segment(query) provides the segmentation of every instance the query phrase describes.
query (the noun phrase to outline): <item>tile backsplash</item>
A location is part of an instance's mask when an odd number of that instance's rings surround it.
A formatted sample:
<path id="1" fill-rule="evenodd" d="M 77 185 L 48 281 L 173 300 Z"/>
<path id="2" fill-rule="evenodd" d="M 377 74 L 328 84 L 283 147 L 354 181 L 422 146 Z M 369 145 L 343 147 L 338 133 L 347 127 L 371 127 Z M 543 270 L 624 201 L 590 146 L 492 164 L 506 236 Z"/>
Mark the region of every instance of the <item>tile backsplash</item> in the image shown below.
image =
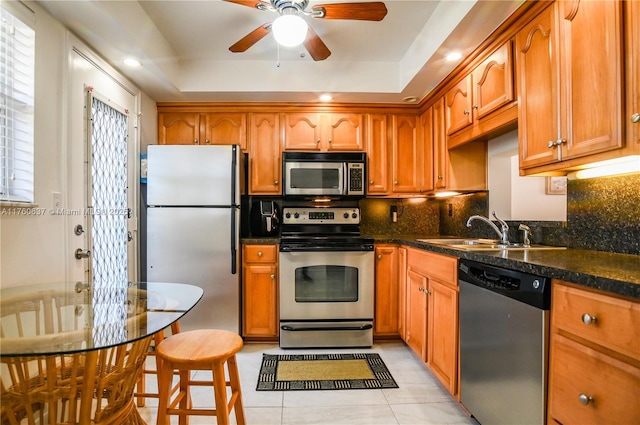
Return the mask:
<path id="1" fill-rule="evenodd" d="M 511 241 L 520 241 L 522 236 L 517 229 L 521 222 L 532 228 L 531 243 L 640 255 L 640 173 L 581 180 L 569 180 L 567 192 L 567 221 L 509 221 Z M 490 227 L 478 222 L 468 229 L 465 225 L 468 217 L 475 214 L 488 216 L 488 192 L 479 192 L 442 200 L 432 199 L 366 199 L 359 202 L 362 212 L 361 232 L 368 235 L 440 235 L 493 238 L 497 236 Z M 398 223 L 391 223 L 390 208 L 393 204 L 398 207 Z"/>

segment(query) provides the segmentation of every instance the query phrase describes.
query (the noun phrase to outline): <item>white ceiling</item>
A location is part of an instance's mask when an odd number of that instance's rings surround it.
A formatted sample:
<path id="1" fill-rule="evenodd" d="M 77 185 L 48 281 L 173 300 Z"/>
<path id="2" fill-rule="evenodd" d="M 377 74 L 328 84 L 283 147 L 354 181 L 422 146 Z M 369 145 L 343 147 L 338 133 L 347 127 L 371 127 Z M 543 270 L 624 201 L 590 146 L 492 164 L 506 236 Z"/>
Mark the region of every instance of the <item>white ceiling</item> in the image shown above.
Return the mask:
<path id="1" fill-rule="evenodd" d="M 332 93 L 335 102 L 358 103 L 402 103 L 403 97 L 414 96 L 421 100 L 458 64 L 444 61 L 444 55 L 456 49 L 467 55 L 513 12 L 524 0 L 431 0 L 413 1 L 385 0 L 388 15 L 380 22 L 305 18 L 332 53 L 325 61 L 313 61 L 302 46 L 295 48 L 279 48 L 270 34 L 243 53 L 232 53 L 227 48 L 262 24 L 273 21 L 278 14 L 217 0 L 184 1 L 168 0 L 102 0 L 84 1 L 46 0 L 39 3 L 156 101 L 225 101 L 242 102 L 260 101 L 315 102 L 321 93 Z M 121 62 L 127 56 L 137 56 L 144 66 L 128 70 Z M 354 2 L 349 0 L 311 0 L 309 5 Z"/>

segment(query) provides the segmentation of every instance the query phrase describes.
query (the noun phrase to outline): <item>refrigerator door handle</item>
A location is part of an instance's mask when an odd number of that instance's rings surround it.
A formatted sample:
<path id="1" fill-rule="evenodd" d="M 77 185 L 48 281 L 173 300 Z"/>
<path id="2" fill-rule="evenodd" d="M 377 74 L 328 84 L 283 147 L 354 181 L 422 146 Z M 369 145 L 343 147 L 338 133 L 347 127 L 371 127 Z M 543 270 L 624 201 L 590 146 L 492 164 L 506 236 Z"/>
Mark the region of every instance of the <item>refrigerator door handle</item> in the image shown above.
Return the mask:
<path id="1" fill-rule="evenodd" d="M 236 196 L 238 182 L 237 177 L 239 173 L 238 166 L 239 168 L 238 159 L 238 145 L 232 145 L 232 153 L 231 176 L 231 205 L 236 205 L 239 201 Z"/>
<path id="2" fill-rule="evenodd" d="M 237 241 L 236 243 L 237 237 L 237 221 L 236 216 L 238 209 L 232 206 L 231 211 L 231 242 L 230 246 L 231 254 L 231 274 L 237 274 Z"/>

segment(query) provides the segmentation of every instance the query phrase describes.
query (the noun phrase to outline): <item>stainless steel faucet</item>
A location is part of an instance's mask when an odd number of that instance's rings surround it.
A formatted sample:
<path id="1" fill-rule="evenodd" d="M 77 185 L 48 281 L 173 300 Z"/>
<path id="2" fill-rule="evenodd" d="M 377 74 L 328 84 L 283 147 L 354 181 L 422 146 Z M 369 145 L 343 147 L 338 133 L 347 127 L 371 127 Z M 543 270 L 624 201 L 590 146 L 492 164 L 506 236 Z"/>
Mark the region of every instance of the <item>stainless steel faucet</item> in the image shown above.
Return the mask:
<path id="1" fill-rule="evenodd" d="M 492 212 L 493 217 L 498 221 L 501 226 L 500 230 L 490 219 L 483 216 L 478 215 L 474 215 L 469 218 L 466 224 L 467 227 L 471 227 L 471 223 L 475 220 L 479 220 L 483 221 L 491 226 L 494 231 L 500 236 L 501 244 L 507 245 L 509 244 L 508 233 L 509 227 L 505 221 L 497 217 L 495 211 Z"/>

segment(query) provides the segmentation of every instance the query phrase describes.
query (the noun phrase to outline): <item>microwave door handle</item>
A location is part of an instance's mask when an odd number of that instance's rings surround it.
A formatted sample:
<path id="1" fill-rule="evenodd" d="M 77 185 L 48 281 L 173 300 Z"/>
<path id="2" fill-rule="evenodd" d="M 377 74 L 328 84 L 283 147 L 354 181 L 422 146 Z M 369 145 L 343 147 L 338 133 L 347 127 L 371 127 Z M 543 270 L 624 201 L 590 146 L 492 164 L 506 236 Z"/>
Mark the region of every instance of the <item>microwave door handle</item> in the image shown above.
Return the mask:
<path id="1" fill-rule="evenodd" d="M 343 161 L 342 166 L 342 171 L 343 177 L 342 179 L 343 183 L 343 187 L 342 194 L 344 195 L 348 195 L 349 193 L 349 178 L 348 173 L 349 175 L 348 168 L 348 163 Z"/>

